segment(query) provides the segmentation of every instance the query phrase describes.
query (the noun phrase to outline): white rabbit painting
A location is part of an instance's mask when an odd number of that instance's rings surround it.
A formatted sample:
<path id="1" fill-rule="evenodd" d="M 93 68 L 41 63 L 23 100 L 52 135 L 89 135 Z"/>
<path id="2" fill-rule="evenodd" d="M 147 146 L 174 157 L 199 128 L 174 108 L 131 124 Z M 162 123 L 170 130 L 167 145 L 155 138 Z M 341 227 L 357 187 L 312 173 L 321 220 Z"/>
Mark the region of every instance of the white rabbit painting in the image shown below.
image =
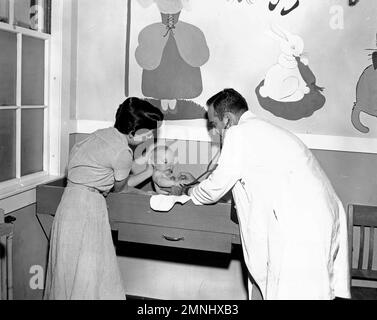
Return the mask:
<path id="1" fill-rule="evenodd" d="M 325 100 L 324 96 L 320 93 L 323 89 L 315 85 L 315 78 L 308 65 L 308 59 L 302 57 L 304 49 L 304 40 L 299 36 L 291 33 L 276 25 L 273 25 L 269 34 L 275 39 L 280 42 L 280 48 L 282 52 L 278 58 L 278 62 L 267 71 L 265 78 L 259 86 L 256 91 L 261 106 L 275 115 L 290 120 L 296 120 L 310 116 L 317 110 L 323 107 Z"/>
<path id="2" fill-rule="evenodd" d="M 298 64 L 296 58 L 302 55 L 304 47 L 304 42 L 300 36 L 293 35 L 277 26 L 273 26 L 271 35 L 280 42 L 280 48 L 282 52 L 278 59 L 278 63 L 271 67 L 265 78 L 264 85 L 260 90 L 261 97 L 269 97 L 277 101 L 282 101 L 286 102 L 293 101 L 300 101 L 310 90 L 302 77 L 298 68 Z M 307 65 L 307 62 L 302 61 Z"/>

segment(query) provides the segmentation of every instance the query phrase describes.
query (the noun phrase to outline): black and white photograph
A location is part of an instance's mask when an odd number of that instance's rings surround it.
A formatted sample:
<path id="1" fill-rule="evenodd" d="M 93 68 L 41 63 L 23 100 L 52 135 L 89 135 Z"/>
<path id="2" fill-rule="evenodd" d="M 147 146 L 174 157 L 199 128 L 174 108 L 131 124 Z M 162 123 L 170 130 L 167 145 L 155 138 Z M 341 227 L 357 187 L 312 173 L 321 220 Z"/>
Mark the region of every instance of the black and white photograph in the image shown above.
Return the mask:
<path id="1" fill-rule="evenodd" d="M 0 300 L 27 301 L 117 301 L 130 308 L 125 315 L 138 319 L 223 316 L 229 318 L 252 313 L 253 306 L 263 300 L 324 301 L 345 305 L 355 300 L 377 300 L 377 0 L 0 0 Z"/>

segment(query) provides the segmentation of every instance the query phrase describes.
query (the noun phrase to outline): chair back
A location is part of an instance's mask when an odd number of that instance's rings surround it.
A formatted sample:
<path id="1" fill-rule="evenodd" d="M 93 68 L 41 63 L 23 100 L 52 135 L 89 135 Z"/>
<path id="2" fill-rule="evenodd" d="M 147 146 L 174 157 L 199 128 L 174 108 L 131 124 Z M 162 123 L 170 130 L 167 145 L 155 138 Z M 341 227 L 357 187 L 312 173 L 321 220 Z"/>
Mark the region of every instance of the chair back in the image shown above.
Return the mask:
<path id="1" fill-rule="evenodd" d="M 372 206 L 356 205 L 348 205 L 348 230 L 350 254 L 351 279 L 377 280 L 377 207 Z"/>

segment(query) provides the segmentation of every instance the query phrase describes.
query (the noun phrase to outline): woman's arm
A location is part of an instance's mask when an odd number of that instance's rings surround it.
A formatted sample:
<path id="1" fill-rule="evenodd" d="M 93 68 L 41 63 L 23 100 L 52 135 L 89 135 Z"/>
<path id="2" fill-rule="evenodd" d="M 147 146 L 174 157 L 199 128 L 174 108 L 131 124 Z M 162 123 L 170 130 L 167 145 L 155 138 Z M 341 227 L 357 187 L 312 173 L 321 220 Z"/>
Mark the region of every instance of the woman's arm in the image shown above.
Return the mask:
<path id="1" fill-rule="evenodd" d="M 131 168 L 133 163 L 132 159 L 132 155 L 128 149 L 124 149 L 115 157 L 112 166 L 114 173 L 114 180 L 113 192 L 119 192 L 123 190 L 127 185 L 127 181 L 128 181 Z"/>
<path id="2" fill-rule="evenodd" d="M 127 184 L 128 176 L 126 179 L 119 181 L 115 181 L 114 183 L 113 192 L 117 193 L 122 191 L 126 191 L 123 189 L 127 189 Z"/>
<path id="3" fill-rule="evenodd" d="M 115 181 L 114 186 L 114 192 L 125 192 L 130 191 L 130 192 L 135 189 L 134 187 L 138 185 L 147 179 L 151 177 L 153 173 L 153 169 L 151 165 L 147 165 L 146 169 L 136 174 L 130 175 L 125 179 L 120 181 Z"/>
<path id="4" fill-rule="evenodd" d="M 135 187 L 136 186 L 143 182 L 152 176 L 153 172 L 153 167 L 149 164 L 147 164 L 146 169 L 145 169 L 139 173 L 135 174 L 129 176 L 127 180 L 127 186 L 131 187 Z"/>

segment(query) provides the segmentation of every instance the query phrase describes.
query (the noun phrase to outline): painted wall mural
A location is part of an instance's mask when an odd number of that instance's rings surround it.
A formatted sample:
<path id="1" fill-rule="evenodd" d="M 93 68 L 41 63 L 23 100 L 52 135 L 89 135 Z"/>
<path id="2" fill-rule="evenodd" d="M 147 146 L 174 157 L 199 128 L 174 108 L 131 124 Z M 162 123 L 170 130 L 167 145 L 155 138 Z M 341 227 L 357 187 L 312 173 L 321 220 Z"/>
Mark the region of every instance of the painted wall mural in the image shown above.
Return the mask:
<path id="1" fill-rule="evenodd" d="M 373 52 L 369 54 L 372 58 L 372 65 L 370 65 L 364 70 L 359 79 L 357 84 L 356 91 L 356 101 L 353 107 L 351 115 L 351 120 L 354 127 L 359 131 L 363 133 L 369 133 L 369 128 L 362 124 L 360 118 L 360 114 L 363 112 L 371 116 L 377 117 L 377 49 L 366 49 L 369 50 L 373 50 Z"/>
<path id="2" fill-rule="evenodd" d="M 139 33 L 138 40 L 138 46 L 135 53 L 136 61 L 142 69 L 142 92 L 145 97 L 152 98 L 160 101 L 160 106 L 163 112 L 168 113 L 177 113 L 178 108 L 184 108 L 190 106 L 182 101 L 198 97 L 202 93 L 203 87 L 201 72 L 201 68 L 209 59 L 210 52 L 204 34 L 198 27 L 180 20 L 180 14 L 182 10 L 189 9 L 189 0 L 137 0 L 145 9 L 155 3 L 161 15 L 161 22 L 151 24 L 147 26 Z"/>
<path id="3" fill-rule="evenodd" d="M 114 101 L 130 95 L 143 97 L 165 112 L 165 120 L 184 120 L 171 125 L 205 126 L 206 102 L 213 94 L 226 87 L 233 87 L 245 96 L 251 109 L 254 113 L 296 133 L 356 137 L 369 133 L 368 137 L 377 137 L 377 130 L 372 130 L 377 119 L 373 110 L 373 95 L 364 96 L 365 86 L 361 71 L 365 71 L 366 78 L 371 79 L 375 73 L 363 52 L 367 48 L 375 48 L 375 40 L 370 37 L 377 31 L 377 2 L 373 0 L 363 0 L 350 6 L 348 0 L 299 1 L 299 6 L 282 16 L 282 9 L 288 10 L 297 2 L 260 0 L 189 0 L 128 0 L 127 4 L 133 7 L 123 15 L 129 38 L 124 32 L 112 40 L 112 48 L 120 40 L 122 49 L 127 37 L 129 46 L 126 73 L 120 73 L 114 84 L 117 88 L 120 77 L 126 77 L 126 91 L 122 90 L 123 96 L 114 98 Z M 351 123 L 351 110 L 354 104 L 353 119 Z M 125 62 L 123 55 L 117 65 Z M 356 98 L 354 92 L 359 79 Z M 178 73 L 174 74 L 174 70 L 183 70 Z M 118 72 L 114 63 L 114 73 Z M 362 125 L 370 128 L 369 132 Z M 113 91 L 118 94 L 119 89 Z"/>
<path id="4" fill-rule="evenodd" d="M 282 52 L 278 59 L 278 63 L 272 66 L 267 72 L 265 79 L 260 83 L 256 89 L 256 94 L 260 104 L 263 108 L 276 116 L 289 120 L 298 120 L 312 115 L 315 111 L 320 109 L 324 106 L 326 99 L 322 94 L 323 88 L 316 85 L 316 79 L 308 64 L 309 62 L 307 58 L 303 56 L 304 46 L 304 42 L 302 38 L 287 31 L 277 25 L 272 25 L 270 35 L 280 42 L 280 48 Z"/>

